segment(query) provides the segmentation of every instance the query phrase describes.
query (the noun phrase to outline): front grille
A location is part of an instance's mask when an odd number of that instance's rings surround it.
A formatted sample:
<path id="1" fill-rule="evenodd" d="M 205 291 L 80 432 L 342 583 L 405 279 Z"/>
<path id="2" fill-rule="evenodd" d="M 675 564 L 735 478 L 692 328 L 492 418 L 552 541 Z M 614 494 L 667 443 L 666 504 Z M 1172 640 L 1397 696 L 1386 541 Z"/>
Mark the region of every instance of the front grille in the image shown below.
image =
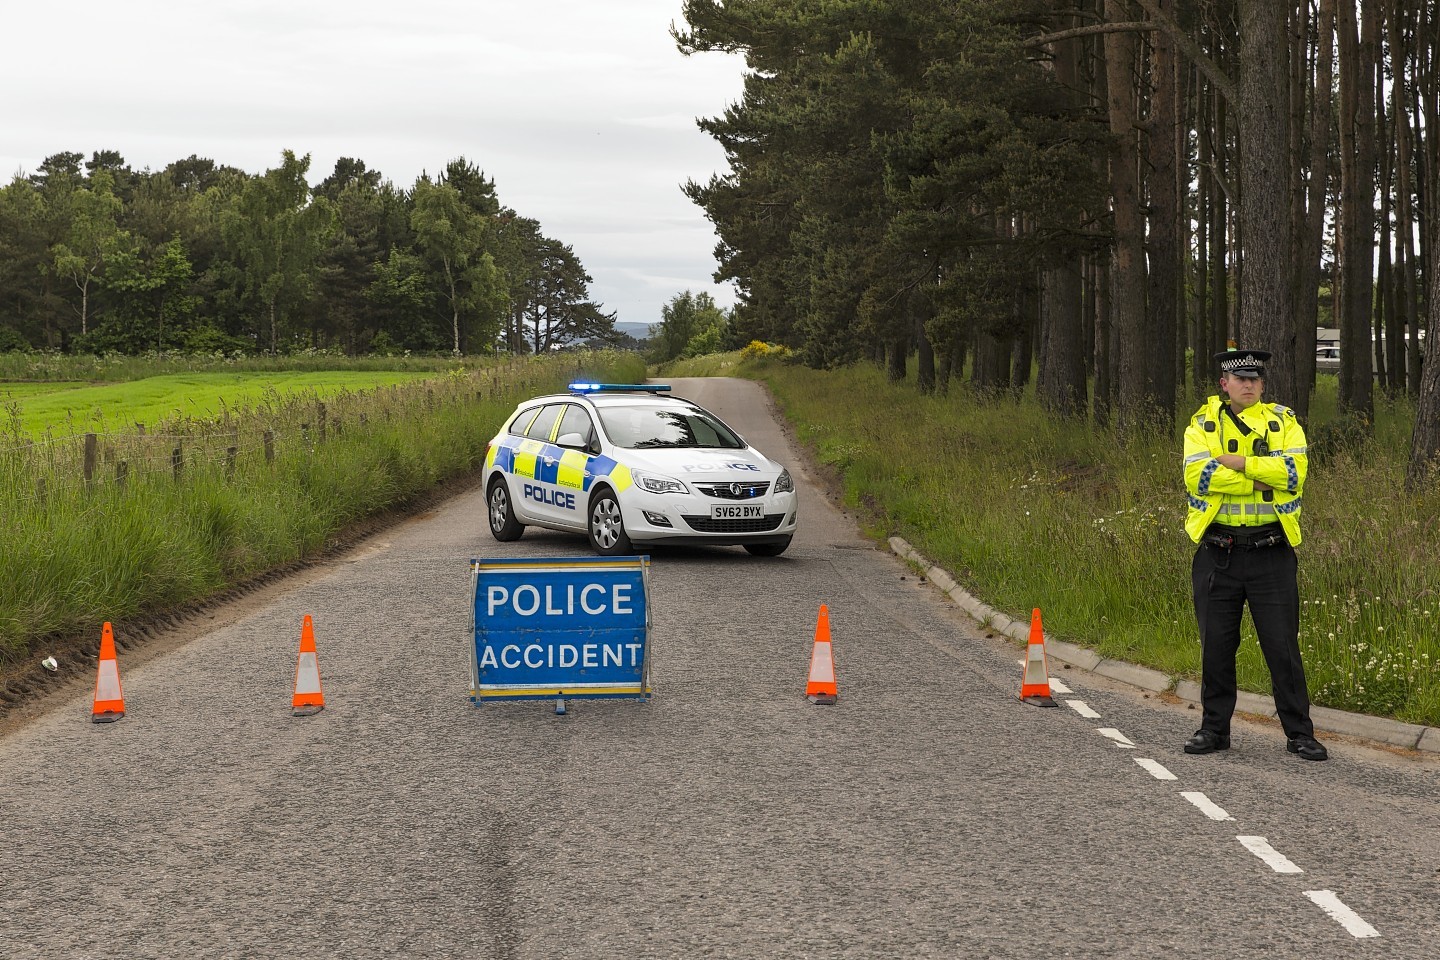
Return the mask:
<path id="1" fill-rule="evenodd" d="M 755 533 L 772 531 L 779 527 L 784 518 L 784 514 L 774 514 L 755 519 L 716 519 L 705 516 L 684 516 L 683 518 L 690 527 L 696 531 L 708 533 Z"/>
<path id="2" fill-rule="evenodd" d="M 694 484 L 695 488 L 703 494 L 715 498 L 731 500 L 743 500 L 763 497 L 769 489 L 769 481 L 752 483 L 740 482 L 735 484 L 727 483 L 718 483 Z"/>

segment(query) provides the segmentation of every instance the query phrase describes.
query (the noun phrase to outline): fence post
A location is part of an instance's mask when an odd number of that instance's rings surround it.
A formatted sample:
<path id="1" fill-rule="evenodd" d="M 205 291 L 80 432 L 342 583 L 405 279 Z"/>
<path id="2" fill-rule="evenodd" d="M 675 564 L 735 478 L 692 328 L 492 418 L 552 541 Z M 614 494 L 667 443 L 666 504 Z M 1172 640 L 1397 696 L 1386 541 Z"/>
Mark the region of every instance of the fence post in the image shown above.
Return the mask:
<path id="1" fill-rule="evenodd" d="M 96 460 L 97 438 L 95 433 L 87 433 L 84 437 L 83 472 L 84 481 L 87 486 L 92 485 Z"/>
<path id="2" fill-rule="evenodd" d="M 227 480 L 232 480 L 235 474 L 237 451 L 237 446 L 229 446 L 226 451 L 226 461 L 225 472 Z"/>
<path id="3" fill-rule="evenodd" d="M 316 402 L 316 409 L 318 442 L 323 443 L 326 441 L 326 405 L 322 402 Z"/>
<path id="4" fill-rule="evenodd" d="M 263 440 L 266 463 L 273 463 L 274 459 L 274 435 L 273 430 L 267 429 L 263 432 Z"/>
<path id="5" fill-rule="evenodd" d="M 41 477 L 36 479 L 36 494 L 38 502 L 43 506 L 47 501 L 47 483 L 45 477 Z"/>
<path id="6" fill-rule="evenodd" d="M 128 462 L 124 460 L 118 460 L 115 465 L 115 481 L 118 488 L 123 489 L 126 483 L 128 476 Z"/>
<path id="7" fill-rule="evenodd" d="M 172 449 L 171 461 L 174 479 L 177 483 L 182 480 L 183 466 L 183 458 L 182 449 L 179 445 Z"/>

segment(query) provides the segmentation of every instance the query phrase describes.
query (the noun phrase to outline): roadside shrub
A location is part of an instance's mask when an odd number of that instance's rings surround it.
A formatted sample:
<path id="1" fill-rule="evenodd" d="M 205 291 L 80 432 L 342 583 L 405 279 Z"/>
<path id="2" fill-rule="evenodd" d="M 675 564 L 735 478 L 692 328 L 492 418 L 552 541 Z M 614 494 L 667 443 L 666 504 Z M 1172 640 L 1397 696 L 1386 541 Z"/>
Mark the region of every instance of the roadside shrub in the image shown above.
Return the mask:
<path id="1" fill-rule="evenodd" d="M 1308 456 L 1320 464 L 1332 464 L 1343 454 L 1358 463 L 1365 463 L 1372 443 L 1372 427 L 1366 418 L 1359 414 L 1345 414 L 1318 425 L 1307 432 Z"/>
<path id="2" fill-rule="evenodd" d="M 742 360 L 755 360 L 776 359 L 784 361 L 790 358 L 792 353 L 787 346 L 767 343 L 757 340 L 753 340 L 742 349 L 740 354 Z"/>
<path id="3" fill-rule="evenodd" d="M 16 331 L 8 327 L 0 326 L 0 353 L 27 351 L 31 349 L 29 342 Z"/>

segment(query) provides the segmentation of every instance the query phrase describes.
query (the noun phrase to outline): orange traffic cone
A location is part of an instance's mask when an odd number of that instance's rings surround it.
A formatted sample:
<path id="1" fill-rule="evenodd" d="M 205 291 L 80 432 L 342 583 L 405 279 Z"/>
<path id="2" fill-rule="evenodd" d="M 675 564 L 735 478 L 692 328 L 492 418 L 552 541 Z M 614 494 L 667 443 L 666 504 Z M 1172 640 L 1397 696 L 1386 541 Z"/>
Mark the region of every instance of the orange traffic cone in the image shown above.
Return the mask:
<path id="1" fill-rule="evenodd" d="M 112 626 L 110 622 L 103 623 L 99 664 L 92 711 L 92 723 L 116 722 L 124 716 L 124 705 L 116 655 Z"/>
<path id="2" fill-rule="evenodd" d="M 836 703 L 838 696 L 833 660 L 827 606 L 821 605 L 818 618 L 806 692 L 806 696 L 813 704 L 832 705 Z"/>
<path id="3" fill-rule="evenodd" d="M 307 613 L 303 620 L 292 703 L 292 716 L 310 716 L 323 710 L 324 702 L 318 666 L 318 656 L 315 644 L 312 618 Z"/>
<path id="4" fill-rule="evenodd" d="M 1019 698 L 1024 702 L 1043 707 L 1056 707 L 1055 703 L 1051 696 L 1048 675 L 1048 665 L 1045 651 L 1040 608 L 1034 608 Z"/>

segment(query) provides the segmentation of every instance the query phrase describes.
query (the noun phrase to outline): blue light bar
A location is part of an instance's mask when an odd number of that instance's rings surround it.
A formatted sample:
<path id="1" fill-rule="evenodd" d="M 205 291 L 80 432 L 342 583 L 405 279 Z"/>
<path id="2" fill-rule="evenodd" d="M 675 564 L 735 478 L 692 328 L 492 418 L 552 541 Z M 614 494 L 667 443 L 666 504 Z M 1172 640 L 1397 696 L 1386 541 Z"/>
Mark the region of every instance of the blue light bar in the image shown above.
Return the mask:
<path id="1" fill-rule="evenodd" d="M 609 384 L 586 382 L 572 382 L 567 386 L 570 391 L 583 394 L 590 393 L 617 392 L 646 392 L 650 393 L 669 392 L 671 388 L 669 384 Z"/>

